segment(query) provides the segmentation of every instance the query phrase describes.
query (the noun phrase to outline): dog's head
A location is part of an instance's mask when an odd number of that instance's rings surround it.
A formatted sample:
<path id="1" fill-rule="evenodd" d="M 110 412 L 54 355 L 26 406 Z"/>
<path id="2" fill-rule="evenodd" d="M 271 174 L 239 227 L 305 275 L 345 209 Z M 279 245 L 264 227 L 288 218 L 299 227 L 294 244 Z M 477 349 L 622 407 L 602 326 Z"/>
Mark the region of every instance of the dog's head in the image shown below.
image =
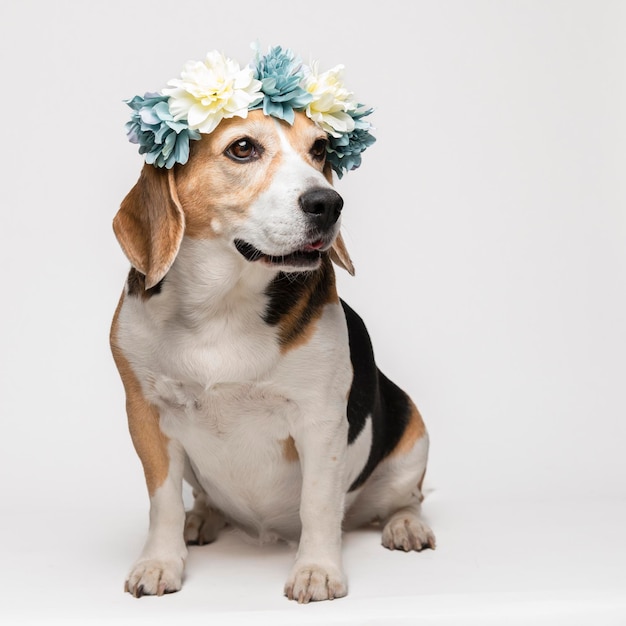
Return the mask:
<path id="1" fill-rule="evenodd" d="M 215 131 L 192 144 L 188 163 L 169 169 L 159 169 L 146 164 L 137 183 L 125 198 L 114 220 L 114 230 L 122 248 L 133 265 L 146 276 L 147 289 L 159 282 L 168 271 L 176 256 L 183 236 L 198 239 L 220 238 L 232 244 L 232 251 L 252 263 L 261 263 L 286 271 L 314 270 L 320 263 L 321 254 L 327 251 L 338 265 L 353 273 L 353 266 L 339 231 L 343 199 L 332 187 L 332 171 L 326 162 L 327 134 L 302 113 L 296 113 L 293 125 L 252 110 L 245 119 L 233 118 L 222 121 Z"/>
<path id="2" fill-rule="evenodd" d="M 359 104 L 341 83 L 342 65 L 318 74 L 317 65 L 304 66 L 291 51 L 276 46 L 263 55 L 257 50 L 255 62 L 241 70 L 236 62 L 215 51 L 208 53 L 205 62 L 187 62 L 179 79 L 173 79 L 161 93 L 147 93 L 126 102 L 134 111 L 126 128 L 131 142 L 138 144 L 147 161 L 139 181 L 124 200 L 113 225 L 120 244 L 135 268 L 145 275 L 147 289 L 159 282 L 174 262 L 184 236 L 194 239 L 218 239 L 228 245 L 224 248 L 246 263 L 257 263 L 285 271 L 303 271 L 317 268 L 324 253 L 353 274 L 353 267 L 339 231 L 343 201 L 332 185 L 332 171 L 341 174 L 359 166 L 362 152 L 375 141 L 365 118 L 373 111 Z"/>

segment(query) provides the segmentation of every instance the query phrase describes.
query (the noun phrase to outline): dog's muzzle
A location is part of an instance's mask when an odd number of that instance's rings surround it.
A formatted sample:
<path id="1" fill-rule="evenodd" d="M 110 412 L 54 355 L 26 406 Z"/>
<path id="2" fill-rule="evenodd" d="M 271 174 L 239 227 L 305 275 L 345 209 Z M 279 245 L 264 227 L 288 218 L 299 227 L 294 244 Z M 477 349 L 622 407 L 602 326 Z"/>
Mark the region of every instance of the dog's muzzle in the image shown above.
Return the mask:
<path id="1" fill-rule="evenodd" d="M 342 197 L 332 189 L 319 187 L 306 191 L 298 198 L 299 206 L 306 215 L 308 219 L 307 235 L 308 241 L 298 248 L 279 255 L 268 254 L 248 242 L 241 239 L 234 239 L 234 245 L 238 252 L 249 262 L 255 262 L 259 261 L 272 266 L 296 268 L 303 270 L 312 269 L 318 265 L 323 253 L 329 249 L 336 234 L 336 225 L 341 213 L 343 202 Z"/>

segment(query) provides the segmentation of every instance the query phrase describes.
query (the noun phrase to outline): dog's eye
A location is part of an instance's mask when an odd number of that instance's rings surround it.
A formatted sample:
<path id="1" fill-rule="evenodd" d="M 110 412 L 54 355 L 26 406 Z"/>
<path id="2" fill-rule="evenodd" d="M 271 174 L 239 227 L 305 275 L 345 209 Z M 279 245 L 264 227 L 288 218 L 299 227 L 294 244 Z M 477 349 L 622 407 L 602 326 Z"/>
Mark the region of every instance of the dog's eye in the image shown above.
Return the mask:
<path id="1" fill-rule="evenodd" d="M 247 138 L 242 138 L 234 142 L 227 148 L 226 153 L 228 156 L 238 161 L 249 161 L 259 157 L 259 150 L 253 141 Z"/>
<path id="2" fill-rule="evenodd" d="M 314 160 L 321 161 L 325 159 L 326 153 L 327 144 L 327 140 L 320 138 L 315 141 L 312 146 L 310 152 Z"/>

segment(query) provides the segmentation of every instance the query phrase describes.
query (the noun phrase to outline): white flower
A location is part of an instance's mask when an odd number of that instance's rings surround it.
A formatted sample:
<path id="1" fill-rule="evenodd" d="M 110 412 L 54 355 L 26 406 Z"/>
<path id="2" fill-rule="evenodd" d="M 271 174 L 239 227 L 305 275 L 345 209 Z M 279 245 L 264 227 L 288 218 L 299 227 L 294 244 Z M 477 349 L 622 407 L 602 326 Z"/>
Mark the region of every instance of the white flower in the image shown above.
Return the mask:
<path id="1" fill-rule="evenodd" d="M 355 127 L 354 118 L 347 112 L 356 110 L 358 105 L 353 99 L 353 94 L 344 87 L 342 80 L 343 65 L 339 65 L 319 75 L 318 71 L 317 62 L 314 62 L 304 82 L 304 88 L 312 95 L 313 99 L 306 109 L 306 115 L 314 121 L 318 123 L 321 128 L 333 136 L 338 137 L 345 133 L 351 132 Z"/>
<path id="2" fill-rule="evenodd" d="M 169 95 L 169 108 L 176 121 L 186 119 L 190 129 L 196 129 L 202 133 L 211 133 L 222 119 L 238 116 L 246 119 L 250 106 L 262 99 L 263 95 L 261 91 L 262 83 L 254 78 L 253 70 L 249 67 L 240 70 L 239 64 L 216 51 L 208 52 L 205 62 L 191 61 L 185 64 L 181 74 L 181 79 L 175 79 L 168 82 L 171 87 L 163 90 L 163 95 Z"/>

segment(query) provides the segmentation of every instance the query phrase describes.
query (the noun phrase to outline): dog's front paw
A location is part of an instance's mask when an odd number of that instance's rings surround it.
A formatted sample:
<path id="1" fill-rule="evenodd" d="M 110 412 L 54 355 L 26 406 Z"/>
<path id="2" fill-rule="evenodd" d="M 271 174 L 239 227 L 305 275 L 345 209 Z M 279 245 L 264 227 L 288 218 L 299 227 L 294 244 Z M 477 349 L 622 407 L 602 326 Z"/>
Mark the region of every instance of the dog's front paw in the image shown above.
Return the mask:
<path id="1" fill-rule="evenodd" d="M 293 569 L 285 586 L 284 592 L 288 599 L 295 600 L 299 603 L 307 603 L 311 601 L 330 600 L 347 595 L 347 583 L 344 575 L 338 567 L 327 567 L 316 565 L 300 565 L 296 564 Z"/>
<path id="2" fill-rule="evenodd" d="M 140 560 L 133 567 L 125 584 L 125 590 L 137 598 L 146 595 L 161 595 L 178 591 L 181 587 L 184 562 L 180 557 L 170 559 L 158 559 Z"/>
<path id="3" fill-rule="evenodd" d="M 411 514 L 401 515 L 402 514 L 393 516 L 390 520 L 384 527 L 382 535 L 382 545 L 390 550 L 399 549 L 405 551 L 420 551 L 427 548 L 434 549 L 436 545 L 435 536 L 431 529 L 419 518 Z"/>

